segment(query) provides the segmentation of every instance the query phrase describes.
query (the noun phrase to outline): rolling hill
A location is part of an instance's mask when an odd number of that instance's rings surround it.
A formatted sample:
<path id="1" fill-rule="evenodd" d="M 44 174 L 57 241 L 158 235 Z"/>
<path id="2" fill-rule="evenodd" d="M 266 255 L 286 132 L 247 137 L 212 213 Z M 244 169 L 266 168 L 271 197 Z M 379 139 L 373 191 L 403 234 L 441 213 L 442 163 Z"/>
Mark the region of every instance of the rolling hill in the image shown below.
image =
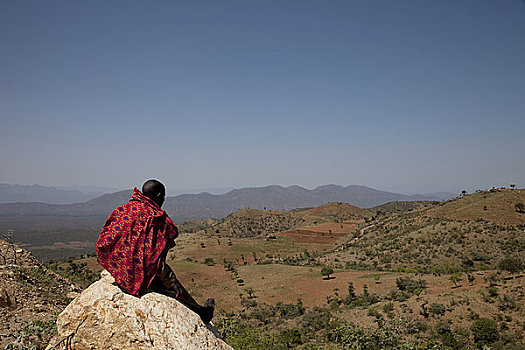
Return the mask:
<path id="1" fill-rule="evenodd" d="M 367 211 L 341 202 L 289 211 L 242 209 L 221 220 L 211 219 L 180 225 L 183 234 L 168 255 L 168 261 L 190 293 L 200 300 L 212 294 L 226 317 L 225 329 L 239 321 L 238 338 L 232 338 L 231 332 L 226 339 L 237 345 L 248 339 L 254 344 L 261 344 L 269 335 L 293 333 L 311 343 L 321 344 L 336 339 L 331 335 L 347 330 L 343 339 L 354 339 L 359 348 L 366 339 L 367 349 L 401 348 L 409 342 L 417 342 L 422 348 L 465 349 L 479 348 L 477 326 L 490 322 L 491 343 L 500 338 L 494 349 L 520 349 L 523 342 L 523 273 L 523 264 L 513 273 L 500 266 L 503 260 L 523 261 L 525 214 L 516 212 L 515 204 L 525 201 L 525 190 L 499 190 L 476 193 L 442 203 L 420 202 L 412 205 L 396 202 Z M 95 258 L 89 257 L 77 261 L 97 269 Z M 332 277 L 325 277 L 324 266 L 333 268 Z M 304 349 L 299 341 L 292 348 Z"/>
<path id="2" fill-rule="evenodd" d="M 428 272 L 435 271 L 439 273 L 461 270 L 495 268 L 504 257 L 517 255 L 525 250 L 525 238 L 523 234 L 525 227 L 525 213 L 516 212 L 515 205 L 525 201 L 525 190 L 499 190 L 495 191 L 483 191 L 445 202 L 411 211 L 398 213 L 377 220 L 364 230 L 364 234 L 358 239 L 348 238 L 348 243 L 344 243 L 338 251 L 331 254 L 326 260 L 340 267 L 355 267 L 371 269 L 379 268 L 389 270 L 403 268 L 419 269 Z"/>
<path id="3" fill-rule="evenodd" d="M 320 232 L 327 233 L 338 230 L 320 226 L 327 223 L 349 223 L 364 222 L 364 218 L 369 218 L 373 215 L 369 211 L 341 202 L 333 202 L 318 207 L 303 209 L 296 209 L 288 211 L 249 209 L 242 209 L 229 215 L 221 220 L 209 221 L 205 223 L 201 221 L 198 226 L 193 228 L 192 232 L 204 231 L 204 233 L 216 233 L 222 236 L 237 237 L 259 237 L 271 235 L 284 231 L 288 231 L 294 229 L 308 229 L 312 232 Z M 190 222 L 189 224 L 180 226 L 185 228 L 193 226 Z"/>

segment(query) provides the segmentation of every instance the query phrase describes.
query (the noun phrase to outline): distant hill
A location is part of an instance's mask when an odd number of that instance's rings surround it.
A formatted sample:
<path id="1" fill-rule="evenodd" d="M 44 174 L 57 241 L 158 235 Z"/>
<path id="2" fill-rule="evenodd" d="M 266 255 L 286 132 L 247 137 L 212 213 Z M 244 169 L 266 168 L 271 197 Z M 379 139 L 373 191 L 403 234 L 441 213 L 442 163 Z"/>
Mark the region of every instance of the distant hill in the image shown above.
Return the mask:
<path id="1" fill-rule="evenodd" d="M 345 187 L 334 185 L 321 186 L 313 190 L 309 190 L 298 186 L 285 187 L 273 185 L 272 186 L 237 189 L 221 195 L 215 195 L 207 193 L 193 194 L 186 194 L 167 198 L 164 208 L 175 221 L 185 221 L 209 218 L 219 218 L 224 217 L 235 211 L 246 208 L 258 209 L 289 210 L 300 207 L 312 207 L 321 205 L 331 202 L 345 202 L 361 208 L 373 207 L 392 201 L 437 200 L 445 199 L 442 194 L 436 196 L 428 195 L 407 195 L 377 190 L 363 186 L 349 186 Z M 131 197 L 131 190 L 127 190 L 101 196 L 84 203 L 66 204 L 31 203 L 6 203 L 0 204 L 0 216 L 13 216 L 17 217 L 34 216 L 106 216 L 117 206 L 126 202 Z"/>
<path id="2" fill-rule="evenodd" d="M 41 202 L 55 204 L 77 203 L 81 203 L 97 197 L 101 195 L 101 192 L 90 193 L 86 193 L 75 190 L 67 189 L 58 189 L 54 187 L 49 187 L 37 185 L 0 184 L 0 203 L 31 202 Z"/>
<path id="3" fill-rule="evenodd" d="M 20 217 L 43 216 L 108 216 L 111 211 L 119 205 L 128 201 L 131 197 L 131 189 L 110 194 L 106 194 L 83 203 L 63 204 L 53 204 L 38 202 L 0 203 L 0 217 Z"/>
<path id="4" fill-rule="evenodd" d="M 347 186 L 327 185 L 311 190 L 298 186 L 285 187 L 273 185 L 272 186 L 249 188 L 234 190 L 222 195 L 213 195 L 205 193 L 190 195 L 183 195 L 167 198 L 165 208 L 172 217 L 187 220 L 195 220 L 210 217 L 219 218 L 241 209 L 248 208 L 257 209 L 286 210 L 303 207 L 314 207 L 333 202 L 344 202 L 362 208 L 377 206 L 391 201 L 442 200 L 452 197 L 452 195 L 445 196 L 441 194 L 435 196 L 431 195 L 407 195 L 382 191 L 363 186 Z"/>
<path id="5" fill-rule="evenodd" d="M 249 209 L 242 209 L 231 214 L 221 220 L 217 220 L 205 222 L 190 223 L 181 225 L 182 230 L 190 230 L 192 232 L 204 231 L 204 233 L 216 233 L 222 236 L 245 237 L 252 237 L 263 236 L 289 230 L 317 226 L 329 222 L 336 223 L 364 221 L 363 219 L 372 217 L 372 213 L 366 210 L 341 202 L 335 202 L 312 208 L 291 210 L 291 211 Z"/>
<path id="6" fill-rule="evenodd" d="M 101 194 L 108 193 L 113 193 L 122 190 L 122 188 L 110 187 L 97 186 L 89 185 L 84 185 L 80 186 L 54 186 L 55 188 L 63 190 L 71 190 L 78 191 L 82 193 L 91 194 L 97 193 L 101 195 Z"/>

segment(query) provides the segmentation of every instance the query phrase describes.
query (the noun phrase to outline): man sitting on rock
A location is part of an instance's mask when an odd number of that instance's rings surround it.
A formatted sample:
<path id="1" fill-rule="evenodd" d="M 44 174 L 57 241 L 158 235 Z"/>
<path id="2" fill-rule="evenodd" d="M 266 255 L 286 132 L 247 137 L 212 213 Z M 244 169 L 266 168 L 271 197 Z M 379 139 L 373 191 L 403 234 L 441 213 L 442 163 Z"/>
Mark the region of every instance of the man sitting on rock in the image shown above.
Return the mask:
<path id="1" fill-rule="evenodd" d="M 140 296 L 149 291 L 156 291 L 174 297 L 199 315 L 203 321 L 207 323 L 212 319 L 215 305 L 214 299 L 209 298 L 202 307 L 196 302 L 178 280 L 170 267 L 166 263 L 167 251 L 175 245 L 174 241 L 178 234 L 178 229 L 161 207 L 165 198 L 165 186 L 157 180 L 149 180 L 144 183 L 141 193 L 136 187 L 130 201 L 114 210 L 105 223 L 96 245 L 98 262 L 115 278 L 115 280 L 124 290 L 133 295 Z"/>

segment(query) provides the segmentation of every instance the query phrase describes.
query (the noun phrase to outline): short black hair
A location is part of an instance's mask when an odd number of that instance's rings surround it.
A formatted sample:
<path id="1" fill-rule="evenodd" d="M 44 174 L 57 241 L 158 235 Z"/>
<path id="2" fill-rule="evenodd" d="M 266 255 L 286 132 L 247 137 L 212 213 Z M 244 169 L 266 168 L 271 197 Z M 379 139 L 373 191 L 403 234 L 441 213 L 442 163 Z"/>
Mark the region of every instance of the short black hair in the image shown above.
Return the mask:
<path id="1" fill-rule="evenodd" d="M 143 184 L 142 189 L 142 193 L 149 198 L 153 200 L 156 200 L 160 198 L 165 196 L 165 186 L 159 181 L 154 179 L 150 179 Z"/>

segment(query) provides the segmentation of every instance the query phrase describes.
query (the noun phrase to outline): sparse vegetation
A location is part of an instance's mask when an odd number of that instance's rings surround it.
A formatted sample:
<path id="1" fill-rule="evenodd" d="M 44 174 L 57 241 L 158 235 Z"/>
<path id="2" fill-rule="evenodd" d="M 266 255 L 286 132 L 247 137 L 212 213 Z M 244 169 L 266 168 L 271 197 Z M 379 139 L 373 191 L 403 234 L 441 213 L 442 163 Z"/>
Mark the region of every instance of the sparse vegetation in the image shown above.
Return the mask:
<path id="1" fill-rule="evenodd" d="M 209 295 L 216 297 L 219 315 L 215 321 L 227 342 L 238 349 L 338 349 L 342 348 L 443 349 L 471 349 L 487 345 L 494 349 L 515 348 L 523 341 L 523 282 L 518 273 L 523 270 L 520 252 L 525 249 L 525 217 L 514 209 L 515 202 L 525 202 L 525 190 L 513 190 L 481 191 L 442 203 L 394 204 L 382 206 L 381 210 L 370 209 L 366 220 L 354 221 L 350 227 L 346 219 L 356 218 L 330 212 L 325 218 L 312 208 L 288 212 L 244 210 L 224 219 L 188 224 L 193 233 L 183 232 L 176 247 L 169 253 L 170 261 L 181 280 L 199 299 Z M 85 279 L 84 271 L 94 264 L 94 257 L 51 264 L 52 269 L 69 278 Z M 302 240 L 294 233 L 307 234 L 307 225 L 324 228 L 325 235 L 311 240 Z M 327 280 L 320 281 L 319 273 Z"/>
<path id="2" fill-rule="evenodd" d="M 10 264 L 15 265 L 17 264 L 17 257 L 15 245 L 13 241 L 13 229 L 9 229 L 5 232 L 0 232 L 0 241 L 2 241 L 2 244 L 0 244 L 0 257 L 4 265 Z"/>
<path id="3" fill-rule="evenodd" d="M 56 262 L 48 264 L 48 268 L 58 274 L 74 282 L 83 288 L 85 288 L 94 282 L 99 279 L 99 272 L 89 269 L 86 262 L 76 262 L 71 260 L 65 263 Z"/>

